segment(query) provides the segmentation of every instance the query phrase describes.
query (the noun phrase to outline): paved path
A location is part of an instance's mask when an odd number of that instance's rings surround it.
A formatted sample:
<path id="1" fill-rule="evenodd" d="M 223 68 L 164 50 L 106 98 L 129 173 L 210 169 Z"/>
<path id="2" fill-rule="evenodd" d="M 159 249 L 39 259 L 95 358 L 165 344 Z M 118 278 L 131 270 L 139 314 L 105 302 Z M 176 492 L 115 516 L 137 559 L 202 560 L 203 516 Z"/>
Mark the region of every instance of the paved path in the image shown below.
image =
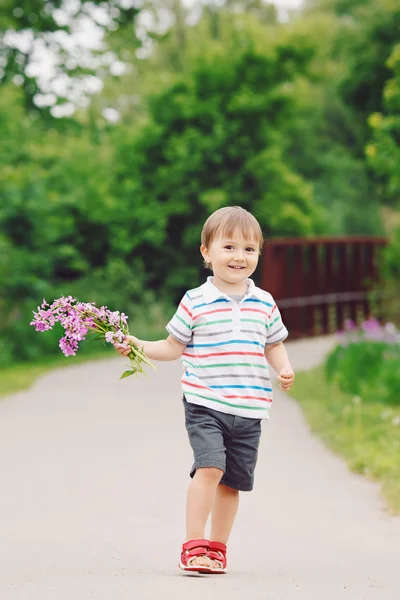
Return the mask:
<path id="1" fill-rule="evenodd" d="M 119 358 L 71 367 L 47 374 L 30 390 L 0 402 L 0 600 L 192 600 L 282 599 L 289 600 L 400 600 L 400 519 L 387 516 L 377 486 L 348 472 L 345 464 L 312 438 L 296 403 L 277 391 L 271 422 L 265 424 L 254 493 L 242 495 L 241 508 L 230 546 L 230 574 L 218 577 L 182 574 L 176 567 L 183 530 L 185 496 L 191 457 L 183 422 L 179 380 L 180 363 L 158 363 L 156 372 L 147 379 L 118 381 L 124 362 Z M 322 339 L 288 344 L 294 365 L 300 369 L 320 362 L 332 340 Z"/>

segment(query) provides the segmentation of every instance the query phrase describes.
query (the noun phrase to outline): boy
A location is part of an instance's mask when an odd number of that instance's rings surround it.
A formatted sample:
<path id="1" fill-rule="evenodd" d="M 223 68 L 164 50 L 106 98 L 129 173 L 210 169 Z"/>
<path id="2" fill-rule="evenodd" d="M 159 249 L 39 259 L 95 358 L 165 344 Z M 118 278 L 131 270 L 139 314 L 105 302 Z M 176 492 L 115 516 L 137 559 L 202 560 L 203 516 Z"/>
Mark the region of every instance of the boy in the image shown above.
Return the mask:
<path id="1" fill-rule="evenodd" d="M 192 479 L 188 489 L 186 516 L 187 541 L 183 544 L 179 566 L 182 570 L 212 573 L 223 573 L 227 571 L 226 548 L 238 507 L 239 491 L 250 491 L 252 487 L 261 430 L 261 419 L 267 419 L 272 399 L 272 392 L 268 363 L 279 373 L 278 380 L 283 390 L 289 390 L 295 378 L 283 341 L 289 335 L 271 294 L 256 287 L 250 277 L 256 269 L 263 242 L 261 228 L 256 218 L 243 208 L 235 206 L 218 209 L 209 217 L 203 227 L 200 250 L 206 265 L 214 273 L 204 284 L 186 293 L 173 317 L 166 327 L 169 334 L 167 339 L 154 342 L 144 341 L 129 335 L 128 340 L 141 348 L 151 360 L 174 360 L 181 357 L 184 371 L 182 378 L 183 397 L 186 427 L 194 455 L 194 463 L 190 474 Z M 210 540 L 205 539 L 204 530 L 211 512 L 211 531 Z M 130 352 L 116 346 L 123 356 Z"/>

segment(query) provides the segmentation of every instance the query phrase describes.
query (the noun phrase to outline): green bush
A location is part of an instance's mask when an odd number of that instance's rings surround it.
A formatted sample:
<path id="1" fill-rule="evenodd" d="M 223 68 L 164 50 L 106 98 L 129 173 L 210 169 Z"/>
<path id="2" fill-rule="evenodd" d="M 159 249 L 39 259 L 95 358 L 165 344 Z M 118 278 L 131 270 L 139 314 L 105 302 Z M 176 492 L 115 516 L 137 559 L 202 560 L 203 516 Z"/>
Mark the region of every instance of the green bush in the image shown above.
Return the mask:
<path id="1" fill-rule="evenodd" d="M 380 258 L 380 287 L 379 291 L 375 292 L 377 303 L 377 309 L 382 317 L 393 322 L 400 327 L 399 295 L 400 291 L 400 227 L 396 227 L 391 234 L 388 245 L 384 249 Z"/>
<path id="2" fill-rule="evenodd" d="M 334 382 L 338 385 L 342 392 L 358 396 L 365 402 L 374 402 L 378 401 L 391 405 L 400 405 L 400 346 L 397 332 L 392 325 L 381 327 L 378 322 L 372 319 L 364 323 L 360 331 L 351 326 L 343 335 L 342 343 L 337 345 L 328 357 L 325 366 L 325 371 L 328 381 Z"/>

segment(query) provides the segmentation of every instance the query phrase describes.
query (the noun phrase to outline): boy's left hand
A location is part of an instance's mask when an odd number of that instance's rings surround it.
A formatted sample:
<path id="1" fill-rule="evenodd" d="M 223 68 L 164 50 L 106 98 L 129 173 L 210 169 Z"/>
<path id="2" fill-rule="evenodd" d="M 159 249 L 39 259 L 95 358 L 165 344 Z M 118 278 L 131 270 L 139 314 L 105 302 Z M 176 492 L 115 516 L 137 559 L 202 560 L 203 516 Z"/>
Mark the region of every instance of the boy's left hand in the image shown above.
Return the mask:
<path id="1" fill-rule="evenodd" d="M 277 379 L 280 383 L 280 388 L 285 391 L 289 390 L 292 386 L 294 382 L 295 376 L 295 375 L 292 369 L 288 368 L 285 368 L 280 371 L 278 376 Z"/>

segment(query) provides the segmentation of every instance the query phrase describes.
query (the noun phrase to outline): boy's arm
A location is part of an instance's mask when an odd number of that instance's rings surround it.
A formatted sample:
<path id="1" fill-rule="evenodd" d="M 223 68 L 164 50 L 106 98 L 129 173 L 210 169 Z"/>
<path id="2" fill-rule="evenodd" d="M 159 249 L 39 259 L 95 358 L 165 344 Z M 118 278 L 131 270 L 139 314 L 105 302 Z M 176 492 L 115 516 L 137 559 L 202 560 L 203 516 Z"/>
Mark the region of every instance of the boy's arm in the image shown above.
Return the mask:
<path id="1" fill-rule="evenodd" d="M 163 361 L 170 361 L 178 359 L 182 355 L 187 345 L 176 340 L 173 336 L 169 335 L 166 340 L 150 341 L 141 340 L 133 336 L 126 336 L 126 341 L 135 344 L 150 360 Z M 116 343 L 115 348 L 121 355 L 126 356 L 129 354 L 130 350 L 125 350 Z"/>
<path id="2" fill-rule="evenodd" d="M 277 378 L 280 383 L 280 388 L 286 391 L 293 385 L 295 375 L 289 360 L 288 353 L 282 341 L 276 344 L 266 345 L 264 350 L 267 361 L 279 375 Z"/>

